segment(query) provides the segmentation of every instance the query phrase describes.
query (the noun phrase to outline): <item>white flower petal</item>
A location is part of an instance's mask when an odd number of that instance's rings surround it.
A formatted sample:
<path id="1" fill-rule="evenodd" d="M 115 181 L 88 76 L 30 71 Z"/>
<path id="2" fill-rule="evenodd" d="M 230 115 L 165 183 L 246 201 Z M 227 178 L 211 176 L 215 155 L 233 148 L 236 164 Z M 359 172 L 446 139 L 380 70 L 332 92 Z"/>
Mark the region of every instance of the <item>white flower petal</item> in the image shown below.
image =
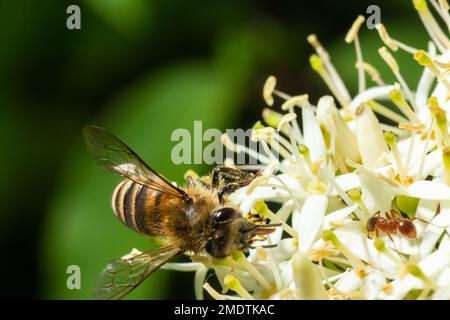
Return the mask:
<path id="1" fill-rule="evenodd" d="M 442 149 L 438 149 L 433 151 L 426 155 L 425 159 L 423 163 L 423 167 L 421 169 L 421 161 L 423 150 L 423 146 L 417 149 L 418 151 L 413 161 L 412 160 L 413 165 L 409 171 L 409 175 L 417 177 L 420 179 L 425 178 L 430 175 L 435 176 L 441 176 L 443 173 Z"/>
<path id="2" fill-rule="evenodd" d="M 331 224 L 338 222 L 341 222 L 346 218 L 358 207 L 356 203 L 354 205 L 337 210 L 325 216 L 323 222 L 323 228 L 326 230 L 332 228 Z"/>
<path id="3" fill-rule="evenodd" d="M 332 151 L 337 153 L 341 159 L 349 159 L 356 162 L 360 162 L 360 156 L 355 136 L 349 127 L 347 122 L 342 117 L 335 105 L 334 100 L 331 96 L 325 96 L 321 98 L 320 97 L 317 108 L 317 118 L 320 123 L 332 136 L 335 146 L 335 151 L 332 145 Z"/>
<path id="4" fill-rule="evenodd" d="M 282 286 L 283 288 L 287 288 L 292 284 L 293 280 L 293 274 L 291 264 L 292 259 L 291 258 L 288 262 L 283 265 L 281 273 Z"/>
<path id="5" fill-rule="evenodd" d="M 207 268 L 203 266 L 197 270 L 195 274 L 194 285 L 195 296 L 197 300 L 203 300 L 204 298 L 203 291 L 203 287 L 208 270 Z"/>
<path id="6" fill-rule="evenodd" d="M 384 286 L 385 286 L 387 282 L 386 280 L 379 272 L 373 271 L 373 273 L 371 273 L 362 279 L 362 287 L 360 291 L 360 294 L 364 296 L 367 299 L 371 300 L 376 299 L 382 294 L 382 290 Z"/>
<path id="7" fill-rule="evenodd" d="M 297 291 L 297 298 L 301 300 L 328 300 L 327 292 L 322 284 L 321 278 L 316 266 L 312 263 L 306 255 L 300 252 L 296 252 L 293 256 L 291 261 L 293 273 L 294 280 Z"/>
<path id="8" fill-rule="evenodd" d="M 426 257 L 418 263 L 418 265 L 424 274 L 431 279 L 435 281 L 439 277 L 441 272 L 447 268 L 450 264 L 450 252 L 442 250 L 438 250 Z M 387 294 L 385 298 L 388 299 L 400 299 L 404 298 L 407 293 L 412 289 L 422 289 L 424 286 L 423 281 L 419 279 L 409 274 L 400 280 L 395 280 L 391 283 L 392 285 L 392 291 Z"/>
<path id="9" fill-rule="evenodd" d="M 429 96 L 429 92 L 434 79 L 435 78 L 431 71 L 427 68 L 424 68 L 423 72 L 418 85 L 415 98 L 416 104 L 417 105 L 419 109 L 426 108 L 427 104 L 427 100 Z"/>
<path id="10" fill-rule="evenodd" d="M 371 175 L 362 172 L 359 176 L 361 183 L 361 189 L 364 202 L 366 206 L 371 214 L 375 213 L 379 211 L 383 212 L 387 212 L 391 209 L 392 201 L 396 195 L 396 190 L 386 182 L 382 180 Z"/>
<path id="11" fill-rule="evenodd" d="M 450 286 L 450 266 L 449 266 L 441 273 L 437 280 L 437 284 L 442 287 L 446 287 Z"/>
<path id="12" fill-rule="evenodd" d="M 354 112 L 356 111 L 356 110 L 361 104 L 366 102 L 370 100 L 379 99 L 384 99 L 388 98 L 389 94 L 392 90 L 397 88 L 397 86 L 393 85 L 389 85 L 387 86 L 372 87 L 360 93 L 355 97 L 350 105 L 350 110 Z"/>
<path id="13" fill-rule="evenodd" d="M 450 200 L 450 187 L 443 183 L 435 180 L 433 181 L 417 181 L 412 183 L 407 189 L 408 195 L 414 197 L 422 199 L 433 200 Z"/>
<path id="14" fill-rule="evenodd" d="M 341 242 L 356 256 L 360 259 L 367 262 L 376 267 L 388 273 L 396 274 L 398 270 L 397 264 L 395 263 L 385 255 L 378 252 L 374 246 L 374 240 L 369 239 L 365 231 L 365 226 L 361 226 L 361 224 L 357 222 L 350 222 L 344 226 L 335 229 L 335 233 L 340 242 Z"/>
<path id="15" fill-rule="evenodd" d="M 346 273 L 345 276 L 340 279 L 335 285 L 336 289 L 344 293 L 351 293 L 355 292 L 360 288 L 361 284 L 361 280 L 352 269 L 351 271 Z"/>
<path id="16" fill-rule="evenodd" d="M 388 151 L 387 143 L 384 140 L 383 132 L 379 122 L 372 110 L 366 106 L 362 106 L 358 111 L 358 115 L 356 119 L 356 129 L 355 134 L 363 165 L 369 168 L 374 168 L 383 166 L 387 164 L 384 158 Z"/>
<path id="17" fill-rule="evenodd" d="M 440 213 L 436 215 L 426 227 L 421 234 L 423 243 L 422 246 L 423 253 L 430 252 L 438 240 L 445 231 L 445 227 L 449 233 L 450 229 L 450 201 L 440 201 Z"/>
<path id="18" fill-rule="evenodd" d="M 354 173 L 347 173 L 349 174 L 344 174 L 337 176 L 336 175 L 335 181 L 337 184 L 343 191 L 347 191 L 358 188 L 361 186 L 360 179 L 358 175 Z M 333 196 L 337 196 L 338 192 L 333 188 L 332 192 L 331 190 L 331 195 Z"/>
<path id="19" fill-rule="evenodd" d="M 433 300 L 450 300 L 450 284 L 449 286 L 441 288 L 434 293 L 432 297 Z"/>
<path id="20" fill-rule="evenodd" d="M 311 196 L 307 198 L 303 206 L 300 214 L 297 228 L 299 245 L 299 250 L 305 254 L 310 248 L 315 239 L 317 238 L 322 226 L 322 222 L 327 208 L 328 202 L 328 197 L 321 195 L 317 195 L 315 196 Z"/>
<path id="21" fill-rule="evenodd" d="M 281 239 L 277 244 L 278 244 L 276 250 L 272 250 L 270 251 L 274 260 L 278 262 L 281 261 L 285 261 L 290 259 L 292 255 L 296 250 L 296 248 L 293 243 L 295 239 L 291 238 Z"/>
<path id="22" fill-rule="evenodd" d="M 320 126 L 316 118 L 312 109 L 308 107 L 303 107 L 302 110 L 303 125 L 304 139 L 304 144 L 309 148 L 311 160 L 314 162 L 325 158 L 326 150 L 325 142 L 321 131 Z"/>

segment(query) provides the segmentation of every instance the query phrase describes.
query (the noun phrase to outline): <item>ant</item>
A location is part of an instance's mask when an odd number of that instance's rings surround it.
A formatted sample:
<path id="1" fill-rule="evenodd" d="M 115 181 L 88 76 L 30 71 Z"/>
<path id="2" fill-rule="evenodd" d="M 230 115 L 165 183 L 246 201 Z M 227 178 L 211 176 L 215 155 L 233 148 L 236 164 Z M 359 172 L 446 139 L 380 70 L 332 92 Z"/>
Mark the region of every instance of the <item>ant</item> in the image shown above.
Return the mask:
<path id="1" fill-rule="evenodd" d="M 429 224 L 442 228 L 447 228 L 443 226 L 438 226 L 428 221 L 416 217 L 412 219 L 405 218 L 398 212 L 394 210 L 391 210 L 390 213 L 386 212 L 386 218 L 380 216 L 380 211 L 374 214 L 367 222 L 367 226 L 368 236 L 370 240 L 371 238 L 370 234 L 375 233 L 377 238 L 380 230 L 385 233 L 393 244 L 398 254 L 399 252 L 393 239 L 392 235 L 398 232 L 407 238 L 412 239 L 416 239 L 417 235 L 417 230 L 413 222 L 414 220 L 418 220 L 423 222 Z M 403 262 L 405 260 L 399 255 L 399 256 Z M 440 211 L 438 207 L 438 213 Z"/>
<path id="2" fill-rule="evenodd" d="M 379 231 L 384 232 L 393 242 L 392 235 L 397 233 L 397 231 L 404 236 L 410 239 L 416 239 L 417 235 L 417 230 L 413 222 L 414 220 L 418 220 L 424 223 L 433 225 L 434 226 L 442 228 L 447 228 L 447 226 L 439 226 L 420 218 L 416 217 L 412 218 L 414 219 L 405 218 L 398 212 L 394 210 L 391 210 L 390 213 L 386 212 L 386 219 L 380 216 L 381 212 L 379 211 L 374 214 L 367 222 L 367 229 L 370 240 L 371 238 L 370 234 L 375 233 L 378 238 Z M 437 214 L 439 214 L 439 206 L 438 208 Z"/>
<path id="3" fill-rule="evenodd" d="M 407 218 L 400 217 L 400 218 L 394 216 L 396 212 L 392 209 L 390 213 L 386 213 L 386 218 L 381 217 L 379 211 L 372 216 L 367 222 L 367 230 L 369 234 L 369 239 L 371 233 L 375 232 L 377 237 L 380 230 L 387 234 L 392 241 L 392 235 L 397 233 L 397 231 L 406 237 L 411 239 L 415 239 L 417 235 L 417 231 L 415 225 L 413 224 L 413 220 L 421 220 L 423 219 L 415 218 L 411 219 Z"/>

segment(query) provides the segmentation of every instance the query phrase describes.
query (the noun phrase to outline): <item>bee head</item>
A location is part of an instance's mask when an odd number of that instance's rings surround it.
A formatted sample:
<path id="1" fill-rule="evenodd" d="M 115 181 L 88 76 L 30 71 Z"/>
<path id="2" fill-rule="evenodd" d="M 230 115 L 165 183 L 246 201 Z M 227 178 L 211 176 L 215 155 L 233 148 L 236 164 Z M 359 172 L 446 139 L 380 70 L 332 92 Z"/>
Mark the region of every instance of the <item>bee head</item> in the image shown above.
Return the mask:
<path id="1" fill-rule="evenodd" d="M 250 247 L 254 236 L 268 234 L 274 231 L 274 228 L 264 228 L 269 225 L 258 226 L 246 220 L 237 209 L 229 207 L 223 207 L 214 212 L 212 216 L 212 225 L 211 236 L 206 246 L 206 251 L 215 258 L 223 258 L 229 256 L 235 251 Z"/>

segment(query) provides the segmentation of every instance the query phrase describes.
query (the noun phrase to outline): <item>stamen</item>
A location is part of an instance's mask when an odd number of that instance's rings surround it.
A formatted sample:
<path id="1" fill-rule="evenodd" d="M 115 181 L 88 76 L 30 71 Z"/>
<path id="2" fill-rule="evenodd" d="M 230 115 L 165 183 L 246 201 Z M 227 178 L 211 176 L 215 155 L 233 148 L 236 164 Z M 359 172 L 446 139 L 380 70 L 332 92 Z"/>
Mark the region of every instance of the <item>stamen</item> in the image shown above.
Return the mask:
<path id="1" fill-rule="evenodd" d="M 403 138 L 409 137 L 411 135 L 403 130 L 402 130 L 397 127 L 391 125 L 380 123 L 380 125 L 383 131 L 391 131 L 397 135 L 398 137 Z"/>
<path id="2" fill-rule="evenodd" d="M 450 41 L 445 35 L 437 22 L 428 8 L 426 0 L 413 0 L 413 4 L 419 15 L 422 21 L 424 26 L 432 39 L 441 52 L 445 52 L 446 50 L 450 48 Z"/>
<path id="3" fill-rule="evenodd" d="M 384 86 L 385 84 L 383 80 L 381 78 L 380 74 L 376 68 L 372 65 L 366 62 L 364 62 L 362 66 L 365 72 L 370 76 L 372 81 L 376 83 L 376 84 L 380 86 Z M 358 62 L 356 66 L 357 68 L 358 66 Z"/>
<path id="4" fill-rule="evenodd" d="M 425 51 L 421 50 L 418 50 L 414 56 L 414 59 L 422 66 L 426 67 L 444 84 L 448 91 L 450 91 L 450 84 L 446 78 L 442 79 L 441 75 L 441 71 L 438 69 L 436 65 Z"/>
<path id="5" fill-rule="evenodd" d="M 299 147 L 299 153 L 303 156 L 308 167 L 313 174 L 315 174 L 318 172 L 315 172 L 314 168 L 310 155 L 309 149 L 306 145 L 302 144 Z"/>
<path id="6" fill-rule="evenodd" d="M 282 104 L 281 108 L 284 112 L 285 111 L 292 109 L 295 106 L 303 106 L 307 101 L 308 103 L 308 95 L 306 94 L 302 94 L 304 95 L 300 95 L 292 97 Z"/>
<path id="7" fill-rule="evenodd" d="M 224 266 L 229 267 L 233 269 L 238 269 L 243 270 L 241 265 L 235 261 L 230 257 L 226 257 L 224 258 L 212 258 L 212 263 L 215 265 L 220 266 Z"/>
<path id="8" fill-rule="evenodd" d="M 359 15 L 348 32 L 344 41 L 349 44 L 354 42 L 355 46 L 356 55 L 357 61 L 356 65 L 358 70 L 358 84 L 359 92 L 365 91 L 366 85 L 364 67 L 363 68 L 364 63 L 362 55 L 362 52 L 358 36 L 358 32 L 361 26 L 365 20 L 364 16 Z"/>
<path id="9" fill-rule="evenodd" d="M 322 259 L 332 256 L 336 256 L 340 253 L 339 252 L 336 248 L 331 247 L 329 243 L 325 242 L 324 244 L 319 247 L 310 249 L 307 253 L 309 258 L 313 261 L 318 262 L 322 261 Z"/>
<path id="10" fill-rule="evenodd" d="M 430 124 L 428 129 L 426 131 L 426 139 L 425 143 L 423 147 L 422 155 L 420 159 L 419 166 L 418 174 L 418 178 L 423 178 L 423 170 L 425 162 L 426 157 L 428 152 L 428 148 L 433 130 L 432 129 L 434 125 L 434 120 L 432 120 Z"/>
<path id="11" fill-rule="evenodd" d="M 404 167 L 401 158 L 397 145 L 396 138 L 394 134 L 394 133 L 389 131 L 384 134 L 384 138 L 386 142 L 389 146 L 394 157 L 397 167 L 401 182 L 402 183 L 406 181 L 406 177 L 407 177 L 405 168 Z"/>
<path id="12" fill-rule="evenodd" d="M 377 251 L 383 254 L 396 264 L 400 269 L 403 265 L 402 261 L 395 255 L 393 253 L 386 245 L 386 244 L 382 239 L 378 239 L 374 241 L 373 244 Z"/>
<path id="13" fill-rule="evenodd" d="M 395 89 L 390 92 L 389 96 L 391 99 L 396 105 L 409 119 L 411 121 L 415 123 L 420 123 L 420 121 L 416 113 L 414 113 L 404 98 L 402 94 L 399 89 Z"/>
<path id="14" fill-rule="evenodd" d="M 376 28 L 378 32 L 380 37 L 385 45 L 387 45 L 392 51 L 396 52 L 399 48 L 411 54 L 414 54 L 417 50 L 417 49 L 407 45 L 395 39 L 391 38 L 386 29 L 384 25 L 380 23 L 376 25 Z"/>
<path id="15" fill-rule="evenodd" d="M 290 140 L 290 141 L 286 140 L 284 137 L 279 134 L 275 134 L 273 138 L 278 143 L 287 150 L 290 154 L 290 158 L 286 158 L 286 159 L 291 161 L 291 163 L 296 163 L 301 171 L 303 172 L 304 170 L 304 164 L 305 164 L 298 151 L 297 144 L 292 134 L 287 134 L 289 136 Z M 289 133 L 293 130 L 289 124 L 290 123 L 285 123 L 283 127 L 288 133 Z M 296 114 L 291 114 L 294 115 Z"/>
<path id="16" fill-rule="evenodd" d="M 338 92 L 339 92 L 339 96 L 343 97 L 343 101 L 346 101 L 345 105 L 351 101 L 351 97 L 344 83 L 331 62 L 328 54 L 315 35 L 313 33 L 307 37 L 307 40 L 313 47 L 322 60 L 336 87 Z"/>
<path id="17" fill-rule="evenodd" d="M 357 34 L 361 26 L 364 22 L 365 20 L 364 16 L 360 15 L 359 15 L 352 25 L 345 38 L 345 42 L 349 44 L 353 42 L 357 36 Z"/>
<path id="18" fill-rule="evenodd" d="M 450 17 L 448 12 L 449 10 L 449 6 L 446 0 L 439 0 L 439 4 L 435 1 L 437 0 L 430 0 L 431 3 L 435 9 L 444 21 L 450 33 Z"/>
<path id="19" fill-rule="evenodd" d="M 281 223 L 283 229 L 294 238 L 297 239 L 297 232 L 290 226 L 279 217 L 272 212 L 264 201 L 260 200 L 255 204 L 254 209 L 258 214 L 267 218 L 276 223 Z"/>
<path id="20" fill-rule="evenodd" d="M 204 282 L 205 284 L 205 280 L 208 270 L 208 268 L 203 265 L 196 272 L 194 278 L 194 288 L 195 296 L 197 300 L 204 300 L 203 287 Z"/>
<path id="21" fill-rule="evenodd" d="M 418 265 L 417 265 L 413 263 L 410 263 L 405 266 L 405 271 L 413 276 L 418 278 L 434 290 L 437 290 L 439 287 L 436 283 L 427 276 L 425 274 Z"/>
<path id="22" fill-rule="evenodd" d="M 402 76 L 401 76 L 399 67 L 396 61 L 392 55 L 387 51 L 386 47 L 381 47 L 378 51 L 380 55 L 383 59 L 388 65 L 391 69 L 404 91 L 406 96 L 413 107 L 414 111 L 418 112 L 418 107 L 416 106 L 414 97 L 406 82 Z"/>
<path id="23" fill-rule="evenodd" d="M 361 194 L 362 196 L 361 191 L 357 189 L 353 189 L 348 192 L 348 193 L 351 198 L 358 206 L 361 210 L 362 215 L 358 215 L 359 220 L 365 225 L 370 217 L 370 213 L 362 199 Z"/>
<path id="24" fill-rule="evenodd" d="M 340 241 L 339 240 L 333 231 L 329 230 L 322 232 L 322 237 L 323 241 L 328 241 L 332 243 L 349 261 L 352 266 L 355 270 L 360 269 L 364 269 L 365 264 L 357 257 Z"/>
<path id="25" fill-rule="evenodd" d="M 260 142 L 263 148 L 263 151 L 268 155 L 269 159 L 269 163 L 279 162 L 279 160 L 277 156 L 275 156 L 275 155 L 269 147 L 268 143 L 264 140 L 260 140 Z M 283 171 L 282 167 L 280 167 L 280 171 Z"/>
<path id="26" fill-rule="evenodd" d="M 254 130 L 262 129 L 266 127 L 261 123 L 262 122 L 258 120 L 257 123 L 256 121 L 252 128 Z M 270 110 L 269 108 L 268 110 Z"/>
<path id="27" fill-rule="evenodd" d="M 443 162 L 444 170 L 444 181 L 449 187 L 450 185 L 450 148 L 448 147 L 444 147 L 442 151 Z"/>
<path id="28" fill-rule="evenodd" d="M 429 294 L 431 290 L 428 288 L 427 288 L 423 290 L 422 291 L 418 297 L 417 296 L 417 300 L 422 300 L 426 299 Z"/>
<path id="29" fill-rule="evenodd" d="M 322 60 L 318 55 L 314 54 L 310 57 L 310 64 L 314 71 L 316 71 L 322 78 L 330 90 L 339 102 L 343 108 L 347 108 L 350 103 L 350 100 L 348 100 L 344 97 L 342 95 L 339 91 L 332 79 L 330 75 L 326 69 Z"/>
<path id="30" fill-rule="evenodd" d="M 290 138 L 290 142 L 285 139 L 285 138 L 278 134 L 275 137 L 280 143 L 294 155 L 298 166 L 300 171 L 304 171 L 304 164 L 302 160 L 298 151 L 298 147 L 297 146 L 298 142 L 296 139 L 295 129 L 293 129 L 290 123 L 297 124 L 295 120 L 297 117 L 295 113 L 288 113 L 282 117 L 282 118 L 279 122 L 278 131 L 282 132 Z M 289 108 L 289 110 L 293 110 L 293 108 Z"/>
<path id="31" fill-rule="evenodd" d="M 269 163 L 263 170 L 263 173 L 252 181 L 248 186 L 246 191 L 247 195 L 250 195 L 259 185 L 266 184 L 278 165 L 278 162 L 273 162 Z"/>
<path id="32" fill-rule="evenodd" d="M 250 156 L 251 157 L 264 164 L 268 164 L 270 162 L 269 158 L 268 158 L 259 152 L 256 151 L 250 148 L 237 144 L 234 143 L 226 133 L 224 133 L 221 137 L 221 141 L 224 146 L 229 150 L 232 152 L 237 153 L 244 152 Z"/>
<path id="33" fill-rule="evenodd" d="M 295 113 L 289 113 L 285 115 L 280 119 L 277 129 L 279 130 L 277 131 L 281 131 L 283 127 L 289 125 L 289 121 L 290 122 L 296 119 L 297 117 Z"/>
<path id="34" fill-rule="evenodd" d="M 223 134 L 221 137 L 221 141 L 224 146 L 231 151 L 235 153 L 238 153 L 242 151 L 242 146 L 234 143 L 229 137 L 227 134 Z"/>
<path id="35" fill-rule="evenodd" d="M 276 80 L 275 76 L 269 76 L 266 81 L 263 88 L 263 97 L 268 106 L 272 106 L 274 102 L 273 96 L 273 92 L 276 86 Z"/>
<path id="36" fill-rule="evenodd" d="M 281 119 L 283 115 L 282 114 L 272 110 L 268 108 L 264 108 L 263 110 L 262 117 L 266 124 L 274 128 L 277 128 L 280 120 Z"/>
<path id="37" fill-rule="evenodd" d="M 282 282 L 281 275 L 275 260 L 271 251 L 270 250 L 266 253 L 264 249 L 262 248 L 258 248 L 257 250 L 259 249 L 265 253 L 267 255 L 270 266 L 270 268 L 274 277 L 275 283 L 275 290 L 280 290 L 282 287 Z M 267 241 L 270 245 L 272 242 L 270 237 L 268 237 Z"/>
<path id="38" fill-rule="evenodd" d="M 380 37 L 384 43 L 385 44 L 394 52 L 398 50 L 398 46 L 394 40 L 390 38 L 390 37 L 386 29 L 382 23 L 376 25 L 376 28 L 378 32 Z"/>
<path id="39" fill-rule="evenodd" d="M 405 118 L 399 114 L 393 111 L 387 107 L 379 103 L 374 100 L 370 100 L 365 103 L 373 110 L 373 111 L 395 122 L 400 123 L 405 123 L 410 122 Z"/>
<path id="40" fill-rule="evenodd" d="M 268 140 L 267 141 L 272 148 L 274 150 L 278 153 L 285 159 L 292 163 L 294 163 L 296 159 L 292 156 L 291 152 L 287 149 L 281 144 L 278 142 L 283 138 L 278 134 L 274 133 L 274 135 Z"/>
<path id="41" fill-rule="evenodd" d="M 207 291 L 210 296 L 216 300 L 226 300 L 225 296 L 219 293 L 213 288 L 212 287 L 208 282 L 205 282 L 203 286 L 203 288 Z"/>
<path id="42" fill-rule="evenodd" d="M 399 129 L 415 133 L 419 133 L 424 131 L 426 128 L 424 124 L 413 124 L 401 122 L 398 126 Z"/>
<path id="43" fill-rule="evenodd" d="M 383 59 L 388 65 L 394 73 L 399 72 L 399 67 L 396 61 L 391 54 L 387 51 L 386 47 L 381 47 L 378 51 L 380 55 Z"/>
<path id="44" fill-rule="evenodd" d="M 274 89 L 273 92 L 274 95 L 276 95 L 281 98 L 285 100 L 288 100 L 293 97 L 292 96 L 281 91 Z"/>
<path id="45" fill-rule="evenodd" d="M 229 274 L 225 276 L 224 281 L 225 285 L 232 290 L 239 294 L 242 298 L 252 300 L 254 300 L 254 297 L 243 287 L 238 279 L 233 276 Z"/>
<path id="46" fill-rule="evenodd" d="M 238 250 L 238 251 L 233 252 L 232 257 L 234 260 L 242 265 L 243 269 L 250 273 L 255 279 L 258 282 L 263 286 L 265 290 L 270 291 L 272 290 L 272 286 L 269 283 L 255 267 L 253 264 L 248 261 L 243 252 Z"/>
<path id="47" fill-rule="evenodd" d="M 412 135 L 410 138 L 410 140 L 408 146 L 407 155 L 406 153 L 405 168 L 405 169 L 407 173 L 410 168 L 412 155 L 414 150 L 414 147 L 417 135 Z M 425 127 L 424 124 L 423 126 Z"/>
<path id="48" fill-rule="evenodd" d="M 435 122 L 438 129 L 439 130 L 443 145 L 446 147 L 450 147 L 450 136 L 448 131 L 447 122 L 446 111 L 440 107 L 437 98 L 433 96 L 429 98 L 428 102 L 431 113 L 435 119 Z"/>
<path id="49" fill-rule="evenodd" d="M 336 181 L 334 176 L 333 176 L 328 172 L 326 170 L 322 170 L 321 174 L 322 173 L 323 173 L 328 181 L 336 191 L 347 206 L 349 207 L 353 205 L 354 205 L 354 203 L 347 193 L 338 185 Z M 357 208 L 356 212 L 360 213 L 360 210 L 361 209 Z"/>

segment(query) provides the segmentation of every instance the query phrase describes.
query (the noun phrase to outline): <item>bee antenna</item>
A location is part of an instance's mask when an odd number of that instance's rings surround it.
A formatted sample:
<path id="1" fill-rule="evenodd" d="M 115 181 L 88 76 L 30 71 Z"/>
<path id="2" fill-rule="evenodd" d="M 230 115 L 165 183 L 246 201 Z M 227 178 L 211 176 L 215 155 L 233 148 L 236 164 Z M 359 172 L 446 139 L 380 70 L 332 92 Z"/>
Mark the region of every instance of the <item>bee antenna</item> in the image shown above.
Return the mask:
<path id="1" fill-rule="evenodd" d="M 282 225 L 281 223 L 272 223 L 274 224 L 270 224 L 258 225 L 258 228 L 267 228 L 274 227 L 278 227 Z"/>
<path id="2" fill-rule="evenodd" d="M 268 224 L 258 225 L 254 225 L 250 228 L 246 230 L 242 230 L 241 228 L 241 232 L 246 233 L 248 233 L 254 231 L 258 229 L 262 229 L 269 228 L 278 227 L 282 225 L 281 223 L 277 223 L 273 224 Z"/>
<path id="3" fill-rule="evenodd" d="M 266 248 L 273 248 L 277 247 L 277 244 L 270 244 L 268 245 L 262 245 L 259 247 Z"/>
<path id="4" fill-rule="evenodd" d="M 266 248 L 273 248 L 277 247 L 277 244 L 270 244 L 266 245 L 262 245 L 258 246 L 259 247 Z M 257 247 L 257 246 L 253 246 L 249 244 L 245 244 L 245 247 L 248 248 L 252 249 L 256 249 Z"/>

